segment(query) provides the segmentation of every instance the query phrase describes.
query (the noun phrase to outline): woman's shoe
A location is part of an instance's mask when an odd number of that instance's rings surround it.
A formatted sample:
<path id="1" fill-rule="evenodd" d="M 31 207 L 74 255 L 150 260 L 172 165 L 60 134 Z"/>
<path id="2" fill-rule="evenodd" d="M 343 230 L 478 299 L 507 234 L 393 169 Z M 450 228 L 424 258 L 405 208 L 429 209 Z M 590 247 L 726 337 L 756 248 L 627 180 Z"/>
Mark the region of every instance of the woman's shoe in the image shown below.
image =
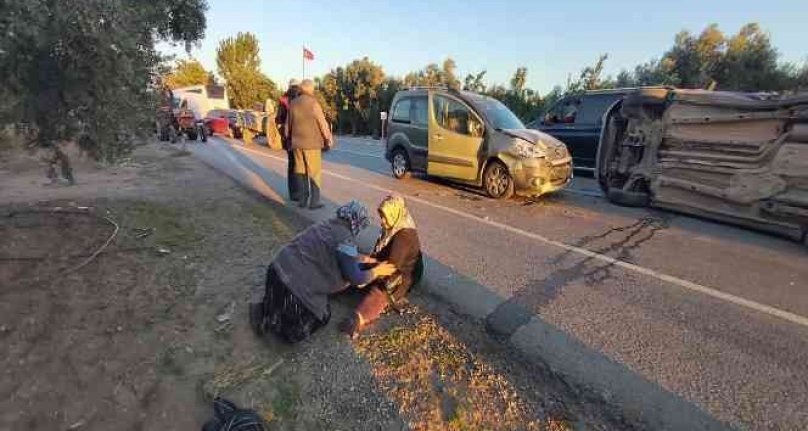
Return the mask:
<path id="1" fill-rule="evenodd" d="M 263 335 L 266 331 L 263 313 L 263 303 L 259 302 L 257 303 L 251 303 L 249 306 L 249 321 L 250 325 L 253 329 L 257 335 Z"/>
<path id="2" fill-rule="evenodd" d="M 339 327 L 340 331 L 348 335 L 350 339 L 354 340 L 358 338 L 361 328 L 361 324 L 359 318 L 355 314 L 352 316 L 347 318 L 340 323 Z"/>

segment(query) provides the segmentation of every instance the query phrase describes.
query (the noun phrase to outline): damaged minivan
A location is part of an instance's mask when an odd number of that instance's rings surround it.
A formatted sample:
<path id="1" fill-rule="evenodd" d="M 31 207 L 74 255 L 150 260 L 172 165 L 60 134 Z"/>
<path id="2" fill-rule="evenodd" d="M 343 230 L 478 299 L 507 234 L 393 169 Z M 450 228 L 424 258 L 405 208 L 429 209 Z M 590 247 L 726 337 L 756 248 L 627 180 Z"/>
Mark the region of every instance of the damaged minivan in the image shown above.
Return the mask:
<path id="1" fill-rule="evenodd" d="M 781 96 L 776 95 L 658 88 L 637 89 L 614 105 L 605 113 L 597 158 L 596 176 L 610 201 L 627 206 L 653 206 L 740 225 L 781 235 L 807 243 L 808 221 L 808 94 Z"/>
<path id="2" fill-rule="evenodd" d="M 564 143 L 543 132 L 527 129 L 507 107 L 495 99 L 471 92 L 431 87 L 417 87 L 399 92 L 395 95 L 385 126 L 386 142 L 386 158 L 391 164 L 394 177 L 401 179 L 413 171 L 483 188 L 490 197 L 503 200 L 513 195 L 538 196 L 558 190 L 567 185 L 572 177 L 572 160 Z"/>

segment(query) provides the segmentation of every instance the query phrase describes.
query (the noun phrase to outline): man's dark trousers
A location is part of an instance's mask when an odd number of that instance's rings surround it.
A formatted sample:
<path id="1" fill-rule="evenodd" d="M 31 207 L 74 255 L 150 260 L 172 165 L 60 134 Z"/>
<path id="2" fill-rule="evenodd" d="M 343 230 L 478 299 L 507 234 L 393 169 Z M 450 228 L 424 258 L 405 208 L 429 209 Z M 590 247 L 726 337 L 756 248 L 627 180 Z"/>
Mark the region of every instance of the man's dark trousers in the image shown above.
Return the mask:
<path id="1" fill-rule="evenodd" d="M 302 197 L 301 194 L 301 188 L 303 184 L 303 180 L 304 176 L 300 175 L 295 172 L 295 160 L 294 153 L 288 142 L 285 144 L 288 160 L 287 179 L 289 198 L 293 201 L 300 201 Z"/>

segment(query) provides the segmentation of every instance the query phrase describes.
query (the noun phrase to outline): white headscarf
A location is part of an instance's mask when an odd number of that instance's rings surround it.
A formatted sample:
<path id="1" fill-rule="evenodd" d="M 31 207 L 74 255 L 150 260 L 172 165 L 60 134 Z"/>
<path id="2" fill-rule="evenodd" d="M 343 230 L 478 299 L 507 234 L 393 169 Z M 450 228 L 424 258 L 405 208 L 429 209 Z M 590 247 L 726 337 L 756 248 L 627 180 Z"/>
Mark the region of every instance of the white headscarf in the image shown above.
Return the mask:
<path id="1" fill-rule="evenodd" d="M 374 254 L 378 253 L 387 246 L 391 240 L 400 230 L 408 228 L 415 229 L 416 225 L 407 208 L 404 199 L 399 196 L 387 196 L 380 204 L 378 209 L 391 226 L 385 228 L 384 225 L 382 232 L 375 245 L 373 251 Z"/>

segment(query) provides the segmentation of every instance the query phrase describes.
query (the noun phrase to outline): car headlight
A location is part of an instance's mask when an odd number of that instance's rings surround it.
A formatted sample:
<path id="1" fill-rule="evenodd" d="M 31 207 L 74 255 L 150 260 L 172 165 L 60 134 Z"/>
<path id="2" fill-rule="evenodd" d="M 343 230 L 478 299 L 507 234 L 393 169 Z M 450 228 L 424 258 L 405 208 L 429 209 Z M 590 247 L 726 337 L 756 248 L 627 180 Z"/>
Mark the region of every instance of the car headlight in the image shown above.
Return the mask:
<path id="1" fill-rule="evenodd" d="M 523 158 L 542 158 L 546 156 L 545 151 L 537 145 L 521 140 L 520 140 L 513 143 L 509 150 L 510 153 L 518 157 Z"/>

